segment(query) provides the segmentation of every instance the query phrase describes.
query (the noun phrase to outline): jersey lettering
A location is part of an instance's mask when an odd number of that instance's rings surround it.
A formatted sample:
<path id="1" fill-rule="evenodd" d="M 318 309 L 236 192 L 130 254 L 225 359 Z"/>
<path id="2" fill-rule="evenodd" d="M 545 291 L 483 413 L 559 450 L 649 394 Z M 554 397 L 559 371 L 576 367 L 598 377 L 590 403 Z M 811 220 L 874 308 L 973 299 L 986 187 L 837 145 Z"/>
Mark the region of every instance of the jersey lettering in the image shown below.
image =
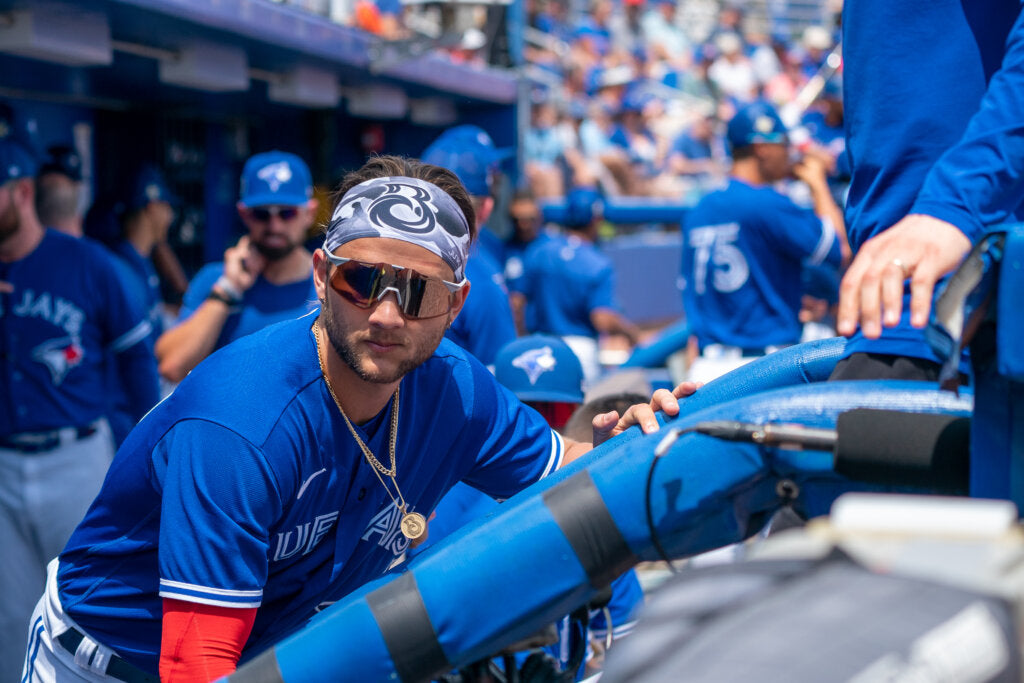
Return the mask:
<path id="1" fill-rule="evenodd" d="M 745 284 L 749 276 L 749 267 L 745 256 L 734 243 L 738 237 L 740 224 L 734 223 L 698 227 L 689 231 L 689 246 L 694 249 L 694 286 L 696 294 L 705 294 L 708 275 L 709 263 L 712 267 L 711 285 L 718 292 L 727 293 L 735 291 Z"/>
<path id="2" fill-rule="evenodd" d="M 396 556 L 401 555 L 408 547 L 410 540 L 400 533 L 401 512 L 393 502 L 376 514 L 367 526 L 366 530 L 361 538 L 365 541 L 369 541 L 374 535 L 379 535 L 378 545 L 389 550 Z"/>
<path id="3" fill-rule="evenodd" d="M 26 317 L 41 318 L 59 327 L 63 328 L 67 335 L 74 337 L 79 336 L 84 318 L 84 313 L 72 303 L 60 297 L 52 299 L 49 293 L 43 292 L 37 296 L 33 290 L 26 289 L 21 301 L 11 309 L 13 314 L 19 317 Z"/>
<path id="4" fill-rule="evenodd" d="M 295 530 L 277 534 L 277 542 L 272 561 L 279 561 L 294 556 L 301 550 L 303 555 L 309 554 L 313 549 L 328 532 L 339 516 L 339 511 L 318 515 L 313 521 L 296 526 Z"/>

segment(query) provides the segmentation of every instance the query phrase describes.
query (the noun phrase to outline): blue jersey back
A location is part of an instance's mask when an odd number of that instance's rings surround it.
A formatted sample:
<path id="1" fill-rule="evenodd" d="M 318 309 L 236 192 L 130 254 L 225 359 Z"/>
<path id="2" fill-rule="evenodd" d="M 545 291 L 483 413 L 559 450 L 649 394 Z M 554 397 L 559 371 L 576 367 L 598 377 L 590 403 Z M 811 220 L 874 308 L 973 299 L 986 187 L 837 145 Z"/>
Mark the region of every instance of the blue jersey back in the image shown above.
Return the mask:
<path id="1" fill-rule="evenodd" d="M 161 597 L 233 607 L 260 607 L 244 656 L 250 656 L 299 627 L 324 604 L 335 601 L 386 570 L 409 546 L 399 529 L 400 513 L 356 444 L 328 392 L 319 369 L 310 316 L 268 327 L 211 355 L 138 425 L 118 452 L 102 490 L 62 554 L 58 584 L 62 606 L 81 627 L 145 670 L 156 672 L 160 641 Z M 561 461 L 562 443 L 540 416 L 521 405 L 475 358 L 445 340 L 434 355 L 402 380 L 396 463 L 398 484 L 411 509 L 428 515 L 446 491 L 461 479 L 497 498 L 507 498 L 552 471 Z M 371 450 L 386 460 L 391 404 L 358 431 Z"/>
<path id="2" fill-rule="evenodd" d="M 1008 61 L 1011 71 L 1020 72 L 1020 0 L 939 0 L 923 3 L 888 0 L 859 0 L 843 5 L 844 99 L 847 150 L 854 171 L 846 206 L 846 224 L 854 253 L 868 240 L 913 212 L 926 213 L 955 224 L 974 240 L 984 225 L 1019 216 L 1020 191 L 1013 191 L 1010 205 L 990 206 L 983 201 L 994 187 L 1020 187 L 1008 178 L 1007 159 L 1020 158 L 1018 126 L 996 121 L 981 127 L 997 133 L 975 137 L 979 144 L 964 146 L 962 155 L 948 153 L 958 142 L 972 138 L 966 131 L 987 90 L 991 99 L 989 118 L 1018 117 L 1020 84 L 1007 78 L 998 83 L 992 76 Z M 909 325 L 909 295 L 905 294 L 902 322 L 895 328 L 884 328 L 881 340 L 867 340 L 858 333 L 847 345 L 846 354 L 869 351 L 938 360 L 925 343 L 922 331 Z M 1008 36 L 1012 42 L 1017 35 L 1015 57 L 1007 52 Z"/>
<path id="3" fill-rule="evenodd" d="M 684 217 L 682 267 L 684 309 L 691 328 L 701 346 L 716 343 L 750 348 L 797 343 L 802 332 L 798 316 L 801 303 L 801 270 L 804 262 L 815 264 L 826 262 L 838 265 L 841 259 L 839 242 L 832 227 L 826 225 L 815 215 L 769 187 L 754 187 L 732 178 L 726 187 L 708 194 Z"/>
<path id="4" fill-rule="evenodd" d="M 502 274 L 496 270 L 490 260 L 486 258 L 475 248 L 466 265 L 466 276 L 471 282 L 470 292 L 463 308 L 452 324 L 445 336 L 472 353 L 477 359 L 488 365 L 492 365 L 499 349 L 517 337 L 514 319 L 510 307 L 508 292 L 504 286 Z"/>
<path id="5" fill-rule="evenodd" d="M 257 331 L 271 324 L 303 316 L 317 307 L 317 298 L 311 272 L 309 279 L 283 285 L 276 285 L 260 276 L 249 290 L 245 292 L 241 304 L 229 317 L 223 327 L 215 348 L 220 348 L 233 341 Z M 217 279 L 223 274 L 223 263 L 218 262 L 205 265 L 191 281 L 183 299 L 183 305 L 179 315 L 179 321 L 185 320 L 205 301 Z"/>
<path id="6" fill-rule="evenodd" d="M 524 259 L 524 275 L 519 285 L 528 302 L 528 316 L 535 327 L 530 331 L 563 336 L 567 335 L 598 336 L 591 320 L 590 315 L 595 309 L 604 308 L 618 310 L 619 306 L 615 296 L 615 276 L 612 261 L 594 245 L 574 235 L 555 237 L 527 249 Z"/>
<path id="7" fill-rule="evenodd" d="M 38 247 L 26 257 L 13 263 L 0 263 L 0 279 L 13 284 L 14 292 L 0 294 L 0 386 L 0 435 L 86 424 L 108 413 L 106 368 L 119 353 L 137 352 L 151 330 L 137 298 L 130 295 L 112 256 L 100 244 L 47 229 Z M 153 401 L 156 397 L 155 361 L 150 360 Z"/>

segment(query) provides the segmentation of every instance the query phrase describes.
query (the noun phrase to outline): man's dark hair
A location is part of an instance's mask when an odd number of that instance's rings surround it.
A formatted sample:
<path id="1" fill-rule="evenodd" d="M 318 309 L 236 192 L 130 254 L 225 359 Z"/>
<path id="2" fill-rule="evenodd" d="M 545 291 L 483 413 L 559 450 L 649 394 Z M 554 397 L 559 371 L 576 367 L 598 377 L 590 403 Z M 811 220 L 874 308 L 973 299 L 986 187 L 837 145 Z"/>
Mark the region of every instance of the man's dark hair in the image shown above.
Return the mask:
<path id="1" fill-rule="evenodd" d="M 630 406 L 641 403 L 649 403 L 649 398 L 642 394 L 630 392 L 621 392 L 603 396 L 590 400 L 579 407 L 570 417 L 562 431 L 564 436 L 577 441 L 590 442 L 593 437 L 592 421 L 595 416 L 614 410 L 621 416 Z"/>
<path id="2" fill-rule="evenodd" d="M 350 189 L 362 183 L 376 178 L 401 176 L 422 180 L 435 185 L 452 197 L 463 213 L 469 226 L 471 241 L 475 239 L 477 234 L 476 215 L 472 199 L 456 175 L 443 167 L 425 163 L 416 159 L 393 155 L 373 156 L 359 169 L 345 175 L 333 198 L 335 207 Z"/>
<path id="3" fill-rule="evenodd" d="M 755 146 L 752 144 L 732 148 L 731 153 L 732 159 L 735 161 L 746 159 L 755 156 Z"/>

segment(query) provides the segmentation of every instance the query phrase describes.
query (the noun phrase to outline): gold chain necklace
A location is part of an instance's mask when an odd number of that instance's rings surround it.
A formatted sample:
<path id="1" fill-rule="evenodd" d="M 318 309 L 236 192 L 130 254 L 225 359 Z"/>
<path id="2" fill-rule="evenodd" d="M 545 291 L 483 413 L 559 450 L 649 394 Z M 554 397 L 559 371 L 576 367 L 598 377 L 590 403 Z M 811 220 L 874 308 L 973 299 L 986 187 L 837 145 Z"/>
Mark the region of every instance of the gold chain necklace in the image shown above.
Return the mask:
<path id="1" fill-rule="evenodd" d="M 326 331 L 321 324 L 316 324 L 317 328 L 314 332 L 317 350 L 319 366 L 329 393 L 349 430 L 381 484 L 400 512 L 401 516 L 400 528 L 404 536 L 411 540 L 416 540 L 426 533 L 426 520 L 422 514 L 408 511 L 406 502 L 397 484 L 396 447 L 400 401 L 400 385 L 394 393 L 394 407 L 390 421 L 389 444 L 390 468 L 386 468 L 375 456 L 358 434 L 343 408 L 333 388 L 326 369 L 323 350 L 321 344 L 321 332 L 326 335 Z M 398 496 L 392 494 L 382 475 L 389 477 Z"/>

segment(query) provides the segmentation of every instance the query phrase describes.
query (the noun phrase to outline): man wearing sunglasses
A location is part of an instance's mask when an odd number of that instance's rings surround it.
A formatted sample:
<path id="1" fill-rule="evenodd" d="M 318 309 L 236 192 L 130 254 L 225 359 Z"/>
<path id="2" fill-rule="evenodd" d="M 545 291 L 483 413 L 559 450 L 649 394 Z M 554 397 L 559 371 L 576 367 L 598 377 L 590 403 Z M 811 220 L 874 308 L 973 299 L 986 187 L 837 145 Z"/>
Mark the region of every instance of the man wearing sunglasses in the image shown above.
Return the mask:
<path id="1" fill-rule="evenodd" d="M 37 606 L 27 650 L 25 680 L 142 680 L 191 681 L 215 679 L 302 626 L 318 611 L 399 563 L 411 541 L 425 535 L 425 520 L 441 498 L 460 479 L 496 498 L 507 498 L 589 450 L 592 445 L 563 440 L 538 414 L 521 403 L 475 358 L 442 336 L 470 293 L 463 271 L 475 226 L 471 201 L 456 177 L 445 169 L 398 157 L 376 157 L 344 179 L 322 249 L 315 251 L 312 268 L 321 312 L 271 326 L 233 343 L 201 365 L 141 421 L 123 446 L 96 501 L 49 572 L 47 592 Z M 650 403 L 595 418 L 595 439 L 601 441 L 635 424 L 656 432 L 655 409 L 678 413 L 677 394 L 663 390 Z"/>
<path id="2" fill-rule="evenodd" d="M 309 169 L 299 157 L 286 152 L 273 151 L 252 156 L 243 169 L 238 213 L 248 233 L 225 252 L 223 262 L 208 264 L 197 273 L 186 292 L 178 323 L 159 338 L 155 348 L 161 374 L 169 381 L 178 382 L 212 352 L 235 340 L 276 322 L 297 317 L 310 311 L 316 300 L 312 279 L 312 254 L 303 246 L 314 220 L 317 207 Z"/>

